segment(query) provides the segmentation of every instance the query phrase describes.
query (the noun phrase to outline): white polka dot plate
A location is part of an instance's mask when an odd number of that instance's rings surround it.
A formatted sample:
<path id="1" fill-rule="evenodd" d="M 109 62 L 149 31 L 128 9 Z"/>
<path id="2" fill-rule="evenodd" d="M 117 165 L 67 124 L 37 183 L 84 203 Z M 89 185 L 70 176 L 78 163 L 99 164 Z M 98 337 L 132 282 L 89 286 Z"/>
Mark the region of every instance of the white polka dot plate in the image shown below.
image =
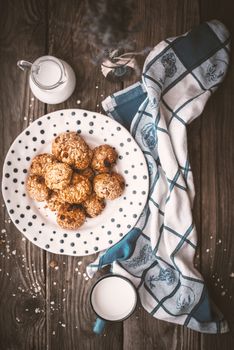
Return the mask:
<path id="1" fill-rule="evenodd" d="M 2 187 L 3 195 L 9 215 L 16 226 L 28 239 L 38 246 L 53 253 L 80 256 L 92 254 L 105 249 L 118 242 L 136 223 L 143 209 L 147 199 L 149 182 L 146 162 L 143 153 L 128 131 L 121 125 L 109 117 L 93 112 L 77 109 L 68 109 L 54 112 L 41 117 L 35 121 L 17 137 L 9 149 L 4 163 Z M 59 227 L 56 221 L 56 215 L 45 207 L 45 202 L 35 202 L 28 196 L 25 185 L 27 177 L 27 173 L 33 158 L 40 153 L 51 152 L 51 142 L 56 136 L 65 131 L 77 131 L 91 147 L 103 144 L 109 144 L 117 150 L 119 158 L 114 170 L 123 175 L 126 185 L 123 195 L 117 199 L 106 203 L 106 207 L 100 216 L 91 219 L 87 218 L 85 224 L 78 230 L 65 230 Z"/>

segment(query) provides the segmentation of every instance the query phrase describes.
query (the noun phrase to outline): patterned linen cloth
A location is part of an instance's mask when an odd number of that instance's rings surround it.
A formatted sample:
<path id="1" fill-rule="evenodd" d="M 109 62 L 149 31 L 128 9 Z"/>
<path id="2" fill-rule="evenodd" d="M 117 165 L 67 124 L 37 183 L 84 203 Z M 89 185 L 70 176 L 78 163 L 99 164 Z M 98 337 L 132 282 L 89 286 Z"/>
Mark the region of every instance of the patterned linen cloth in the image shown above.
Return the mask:
<path id="1" fill-rule="evenodd" d="M 100 254 L 97 260 L 86 268 L 90 277 L 99 269 L 105 265 L 112 264 L 112 272 L 126 276 L 135 284 L 143 307 L 156 318 L 186 326 L 194 330 L 206 333 L 223 333 L 228 331 L 228 326 L 222 315 L 211 302 L 201 274 L 196 269 L 193 262 L 197 243 L 197 234 L 193 221 L 191 209 L 195 193 L 192 174 L 188 156 L 186 126 L 202 113 L 205 103 L 223 80 L 229 63 L 230 39 L 228 31 L 221 22 L 215 20 L 202 24 L 182 36 L 165 40 L 158 44 L 149 54 L 144 65 L 141 83 L 137 83 L 103 100 L 103 106 L 107 114 L 128 128 L 141 148 L 146 158 L 150 177 L 150 187 L 148 201 L 135 227 L 119 242 Z"/>

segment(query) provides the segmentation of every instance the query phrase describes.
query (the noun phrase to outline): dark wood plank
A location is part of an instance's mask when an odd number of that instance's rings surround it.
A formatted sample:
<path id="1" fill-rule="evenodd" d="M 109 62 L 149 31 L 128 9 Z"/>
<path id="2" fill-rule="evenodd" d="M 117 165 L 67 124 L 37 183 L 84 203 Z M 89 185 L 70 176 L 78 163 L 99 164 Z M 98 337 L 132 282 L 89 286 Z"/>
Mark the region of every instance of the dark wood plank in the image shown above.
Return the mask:
<path id="1" fill-rule="evenodd" d="M 45 314 L 46 316 L 45 295 L 44 252 L 32 244 L 21 235 L 10 221 L 4 207 L 1 206 L 0 261 L 0 278 L 1 282 L 0 293 L 0 349 L 10 349 L 14 350 L 29 349 L 46 349 Z M 27 80 L 27 76 L 16 67 L 17 59 L 33 59 L 44 53 L 45 47 L 45 12 L 46 6 L 44 1 L 18 1 L 0 2 L 0 25 L 1 29 L 0 42 L 1 49 L 0 58 L 0 68 L 1 72 L 0 87 L 1 94 L 0 99 L 1 136 L 0 140 L 1 158 L 2 162 L 10 145 L 18 134 L 36 117 L 44 113 L 44 105 L 32 99 Z"/>
<path id="2" fill-rule="evenodd" d="M 203 335 L 201 338 L 201 347 L 206 350 L 213 349 L 233 349 L 234 324 L 233 307 L 234 278 L 229 277 L 233 271 L 234 262 L 233 253 L 234 249 L 233 232 L 234 219 L 233 208 L 234 183 L 233 178 L 234 169 L 233 160 L 234 137 L 233 126 L 234 128 L 232 95 L 234 83 L 233 57 L 231 65 L 224 83 L 210 100 L 203 114 L 202 125 L 202 197 L 202 269 L 207 281 L 211 296 L 227 318 L 231 327 L 231 333 L 221 336 L 215 336 Z M 228 28 L 232 36 L 234 35 L 234 25 L 232 15 L 234 9 L 232 1 L 225 0 L 221 2 L 208 0 L 204 2 L 200 1 L 202 20 L 206 20 L 216 18 L 222 21 Z"/>
<path id="3" fill-rule="evenodd" d="M 137 44 L 136 51 L 140 51 L 146 47 L 153 47 L 165 38 L 179 35 L 184 33 L 199 22 L 199 12 L 198 1 L 172 1 L 149 1 L 146 7 L 143 1 L 137 1 L 136 22 L 142 19 L 142 29 L 134 35 Z M 141 307 L 137 311 L 132 317 L 124 322 L 124 349 L 128 350 L 131 349 L 166 349 L 170 348 L 175 349 L 200 349 L 200 335 L 186 328 L 156 319 L 151 316 Z M 200 231 L 200 136 L 200 120 L 198 120 L 189 127 L 188 137 L 190 157 L 195 180 L 196 192 L 196 200 L 194 210 L 195 220 L 199 235 Z M 125 82 L 125 87 L 136 81 L 136 77 L 134 75 L 131 80 Z M 138 59 L 139 63 L 144 61 Z M 199 256 L 199 248 L 198 250 L 198 258 Z"/>
<path id="4" fill-rule="evenodd" d="M 47 253 L 47 297 L 48 309 L 51 305 L 51 313 L 47 315 L 47 327 L 49 348 L 54 349 L 78 350 L 89 349 L 110 349 L 117 350 L 122 349 L 122 324 L 113 324 L 108 326 L 104 334 L 99 337 L 93 334 L 92 327 L 95 317 L 89 305 L 89 295 L 90 289 L 96 277 L 92 280 L 87 281 L 83 275 L 85 271 L 85 266 L 95 258 L 95 256 L 91 256 L 84 258 L 60 256 Z M 100 101 L 106 96 L 115 91 L 120 89 L 120 84 L 114 84 L 107 81 L 102 75 L 100 70 L 100 66 L 94 66 L 91 62 L 91 53 L 93 49 L 83 37 L 82 28 L 82 20 L 84 13 L 84 2 L 80 1 L 71 0 L 64 2 L 50 1 L 48 16 L 49 21 L 48 42 L 49 53 L 63 59 L 72 65 L 77 75 L 77 87 L 72 97 L 63 104 L 47 107 L 48 112 L 63 108 L 82 108 L 95 111 L 101 111 Z M 57 261 L 59 269 L 55 270 L 49 267 L 50 262 L 55 260 Z M 76 104 L 79 99 L 81 104 Z M 79 260 L 82 264 L 78 265 Z"/>

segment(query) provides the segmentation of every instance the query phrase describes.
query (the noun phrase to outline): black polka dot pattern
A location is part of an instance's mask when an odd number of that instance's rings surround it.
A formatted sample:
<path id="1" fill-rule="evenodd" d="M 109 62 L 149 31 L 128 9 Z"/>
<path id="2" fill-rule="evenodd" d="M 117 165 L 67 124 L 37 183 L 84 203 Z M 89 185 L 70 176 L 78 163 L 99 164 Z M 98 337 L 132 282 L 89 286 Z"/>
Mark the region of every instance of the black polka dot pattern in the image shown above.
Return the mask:
<path id="1" fill-rule="evenodd" d="M 144 157 L 134 140 L 125 128 L 110 118 L 99 114 L 77 109 L 54 112 L 35 121 L 19 135 L 16 141 L 11 147 L 6 157 L 3 172 L 3 193 L 7 208 L 12 221 L 26 236 L 30 240 L 40 247 L 54 253 L 70 255 L 85 255 L 92 254 L 105 249 L 118 242 L 136 223 L 144 207 L 148 192 L 148 174 Z M 62 132 L 74 131 L 82 135 L 88 143 L 92 140 L 92 147 L 105 143 L 111 145 L 117 150 L 119 158 L 115 170 L 124 176 L 126 187 L 124 193 L 119 199 L 107 206 L 102 214 L 104 219 L 97 221 L 87 218 L 85 224 L 76 232 L 67 232 L 59 227 L 56 223 L 56 215 L 45 208 L 45 203 L 35 202 L 29 198 L 26 189 L 26 183 L 30 165 L 32 160 L 37 154 L 49 152 L 51 140 Z"/>

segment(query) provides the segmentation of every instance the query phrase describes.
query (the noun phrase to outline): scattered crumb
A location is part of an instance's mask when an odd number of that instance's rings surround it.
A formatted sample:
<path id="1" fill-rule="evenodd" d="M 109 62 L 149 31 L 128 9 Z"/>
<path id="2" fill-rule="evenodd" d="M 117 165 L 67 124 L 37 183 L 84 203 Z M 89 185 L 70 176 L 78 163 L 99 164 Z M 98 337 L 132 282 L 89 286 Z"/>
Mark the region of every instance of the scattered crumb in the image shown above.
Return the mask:
<path id="1" fill-rule="evenodd" d="M 19 322 L 20 322 L 20 319 L 17 317 L 16 316 L 16 321 Z"/>
<path id="2" fill-rule="evenodd" d="M 36 314 L 41 312 L 42 311 L 38 308 L 36 308 L 35 311 Z"/>
<path id="3" fill-rule="evenodd" d="M 65 328 L 66 326 L 66 324 L 62 323 L 61 326 Z"/>
<path id="4" fill-rule="evenodd" d="M 53 301 L 51 301 L 50 304 L 53 305 L 56 303 Z"/>
<path id="5" fill-rule="evenodd" d="M 210 250 L 208 247 L 206 250 L 207 254 Z"/>
<path id="6" fill-rule="evenodd" d="M 63 292 L 67 291 L 65 290 L 67 289 L 63 289 Z"/>
<path id="7" fill-rule="evenodd" d="M 52 335 L 55 335 L 56 334 L 54 330 L 52 333 Z"/>
<path id="8" fill-rule="evenodd" d="M 97 89 L 100 87 L 97 85 L 94 87 Z"/>
<path id="9" fill-rule="evenodd" d="M 53 282 L 53 285 L 57 285 L 57 282 Z"/>
<path id="10" fill-rule="evenodd" d="M 10 253 L 12 253 L 12 255 L 16 255 L 16 250 L 14 250 Z"/>
<path id="11" fill-rule="evenodd" d="M 77 100 L 77 104 L 81 104 L 81 100 Z"/>
<path id="12" fill-rule="evenodd" d="M 224 296 L 226 293 L 224 290 L 221 294 L 221 296 Z"/>
<path id="13" fill-rule="evenodd" d="M 35 293 L 39 293 L 41 289 L 41 288 L 42 287 L 38 286 L 34 288 Z"/>
<path id="14" fill-rule="evenodd" d="M 2 233 L 6 233 L 6 229 L 2 229 L 1 231 Z"/>
<path id="15" fill-rule="evenodd" d="M 0 239 L 0 245 L 2 245 L 6 242 L 5 241 L 4 239 Z M 2 253 L 1 254 L 2 256 Z"/>
<path id="16" fill-rule="evenodd" d="M 89 277 L 85 277 L 85 280 L 89 280 Z"/>
<path id="17" fill-rule="evenodd" d="M 232 272 L 229 276 L 229 277 L 234 278 L 234 272 Z"/>
<path id="18" fill-rule="evenodd" d="M 78 271 L 78 268 L 76 266 L 75 271 Z"/>
<path id="19" fill-rule="evenodd" d="M 58 266 L 58 262 L 55 260 L 51 260 L 49 264 L 50 267 L 53 268 L 57 267 Z"/>
<path id="20" fill-rule="evenodd" d="M 78 261 L 78 263 L 76 264 L 81 265 L 82 263 L 82 261 Z"/>

